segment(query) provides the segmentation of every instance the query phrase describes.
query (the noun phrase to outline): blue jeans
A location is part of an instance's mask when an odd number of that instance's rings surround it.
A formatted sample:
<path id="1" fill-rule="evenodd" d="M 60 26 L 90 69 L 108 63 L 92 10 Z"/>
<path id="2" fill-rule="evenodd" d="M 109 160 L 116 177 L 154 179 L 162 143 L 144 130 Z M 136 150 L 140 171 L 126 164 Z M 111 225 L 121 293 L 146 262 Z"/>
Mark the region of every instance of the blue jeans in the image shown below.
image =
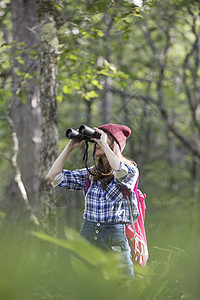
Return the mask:
<path id="1" fill-rule="evenodd" d="M 93 244 L 103 250 L 108 250 L 116 253 L 117 252 L 122 254 L 124 265 L 125 263 L 125 273 L 130 275 L 134 277 L 133 263 L 131 257 L 131 253 L 127 238 L 125 232 L 125 224 L 113 223 L 98 223 L 86 220 L 85 219 L 80 232 L 80 235 L 84 237 Z"/>

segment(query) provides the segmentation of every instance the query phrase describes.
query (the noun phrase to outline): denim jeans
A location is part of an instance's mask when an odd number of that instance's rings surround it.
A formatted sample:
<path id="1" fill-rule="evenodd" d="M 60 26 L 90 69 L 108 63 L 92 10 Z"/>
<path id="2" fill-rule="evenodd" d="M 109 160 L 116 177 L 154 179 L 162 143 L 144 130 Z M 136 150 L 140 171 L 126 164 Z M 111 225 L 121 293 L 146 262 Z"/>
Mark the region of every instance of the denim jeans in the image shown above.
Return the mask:
<path id="1" fill-rule="evenodd" d="M 90 221 L 84 220 L 80 233 L 80 235 L 84 237 L 93 244 L 103 250 L 121 253 L 123 258 L 123 260 L 125 267 L 124 272 L 134 277 L 134 273 L 133 264 L 131 257 L 131 253 L 127 238 L 125 232 L 125 224 L 113 223 L 114 224 L 108 223 L 98 223 Z"/>

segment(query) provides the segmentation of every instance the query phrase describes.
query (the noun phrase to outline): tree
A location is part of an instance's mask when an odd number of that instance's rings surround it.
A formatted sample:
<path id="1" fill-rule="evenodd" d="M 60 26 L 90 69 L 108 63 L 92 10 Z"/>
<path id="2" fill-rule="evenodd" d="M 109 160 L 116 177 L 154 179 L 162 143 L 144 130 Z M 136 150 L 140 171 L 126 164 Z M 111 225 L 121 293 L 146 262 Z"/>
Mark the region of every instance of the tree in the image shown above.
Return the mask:
<path id="1" fill-rule="evenodd" d="M 41 118 L 39 100 L 39 88 L 37 82 L 38 62 L 35 57 L 36 53 L 36 49 L 40 38 L 35 3 L 35 1 L 31 0 L 26 1 L 21 6 L 21 1 L 17 0 L 11 2 L 13 40 L 12 47 L 12 56 L 13 60 L 12 73 L 12 117 L 14 129 L 19 140 L 19 150 L 18 161 L 19 167 L 29 200 L 34 204 L 36 203 L 38 193 L 38 180 L 39 158 L 38 152 L 40 147 L 41 130 L 40 129 Z M 10 198 L 13 207 L 20 205 L 16 201 L 16 190 L 11 181 L 9 190 Z"/>
<path id="2" fill-rule="evenodd" d="M 41 44 L 40 45 L 40 97 L 42 116 L 42 137 L 40 161 L 40 184 L 39 191 L 40 195 L 39 197 L 42 227 L 47 232 L 56 235 L 57 227 L 55 200 L 55 193 L 50 183 L 46 180 L 46 176 L 57 155 L 58 141 L 58 123 L 57 100 L 57 66 L 58 42 L 56 22 L 54 16 L 54 3 L 50 0 L 37 0 L 37 9 L 40 25 Z"/>

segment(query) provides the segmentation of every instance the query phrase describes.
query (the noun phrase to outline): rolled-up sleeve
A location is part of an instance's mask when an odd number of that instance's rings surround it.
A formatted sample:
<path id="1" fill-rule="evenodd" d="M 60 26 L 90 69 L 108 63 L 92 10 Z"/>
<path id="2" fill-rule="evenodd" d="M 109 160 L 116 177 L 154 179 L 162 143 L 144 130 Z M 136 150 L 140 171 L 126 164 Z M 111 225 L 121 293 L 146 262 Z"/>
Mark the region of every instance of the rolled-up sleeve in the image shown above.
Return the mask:
<path id="1" fill-rule="evenodd" d="M 54 187 L 64 187 L 73 190 L 82 190 L 86 184 L 87 178 L 87 171 L 86 169 L 68 170 L 63 169 L 60 173 L 56 175 L 54 179 L 51 183 Z"/>
<path id="2" fill-rule="evenodd" d="M 59 185 L 64 179 L 64 174 L 61 172 L 57 174 L 54 179 L 51 183 L 53 187 L 55 187 Z"/>
<path id="3" fill-rule="evenodd" d="M 114 176 L 116 180 L 117 181 L 122 185 L 129 189 L 133 191 L 137 180 L 139 175 L 139 172 L 136 166 L 131 166 L 121 161 L 120 164 L 120 169 L 118 170 L 114 170 Z"/>
<path id="4" fill-rule="evenodd" d="M 115 179 L 119 184 L 120 185 L 124 187 L 130 191 L 130 199 L 132 214 L 135 223 L 139 215 L 138 205 L 137 200 L 137 196 L 135 193 L 134 189 L 139 176 L 139 171 L 136 166 L 130 165 L 123 162 L 121 162 L 120 165 L 120 169 L 114 172 Z"/>

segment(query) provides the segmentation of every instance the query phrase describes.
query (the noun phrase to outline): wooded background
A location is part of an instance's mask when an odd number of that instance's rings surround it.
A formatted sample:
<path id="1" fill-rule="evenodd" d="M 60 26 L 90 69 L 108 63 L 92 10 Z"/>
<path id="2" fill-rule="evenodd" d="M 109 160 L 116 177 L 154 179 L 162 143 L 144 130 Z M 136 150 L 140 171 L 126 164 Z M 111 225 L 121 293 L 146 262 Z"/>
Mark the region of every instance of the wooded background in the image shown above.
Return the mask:
<path id="1" fill-rule="evenodd" d="M 60 1 L 46 0 L 0 0 L 0 44 L 0 138 L 0 226 L 11 223 L 18 224 L 24 219 L 38 226 L 45 232 L 55 236 L 61 234 L 66 225 L 79 230 L 82 222 L 82 214 L 84 203 L 82 194 L 53 188 L 46 180 L 46 175 L 55 158 L 67 143 L 65 132 L 68 127 L 77 128 L 83 123 L 92 127 L 111 122 L 126 125 L 133 129 L 124 154 L 137 162 L 140 173 L 140 189 L 147 194 L 146 228 L 151 257 L 155 259 L 157 254 L 155 246 L 182 246 L 199 236 L 200 190 L 200 79 L 200 3 L 196 0 L 145 0 L 141 1 L 111 0 Z M 84 148 L 75 151 L 66 165 L 70 169 L 85 167 L 82 159 Z"/>

